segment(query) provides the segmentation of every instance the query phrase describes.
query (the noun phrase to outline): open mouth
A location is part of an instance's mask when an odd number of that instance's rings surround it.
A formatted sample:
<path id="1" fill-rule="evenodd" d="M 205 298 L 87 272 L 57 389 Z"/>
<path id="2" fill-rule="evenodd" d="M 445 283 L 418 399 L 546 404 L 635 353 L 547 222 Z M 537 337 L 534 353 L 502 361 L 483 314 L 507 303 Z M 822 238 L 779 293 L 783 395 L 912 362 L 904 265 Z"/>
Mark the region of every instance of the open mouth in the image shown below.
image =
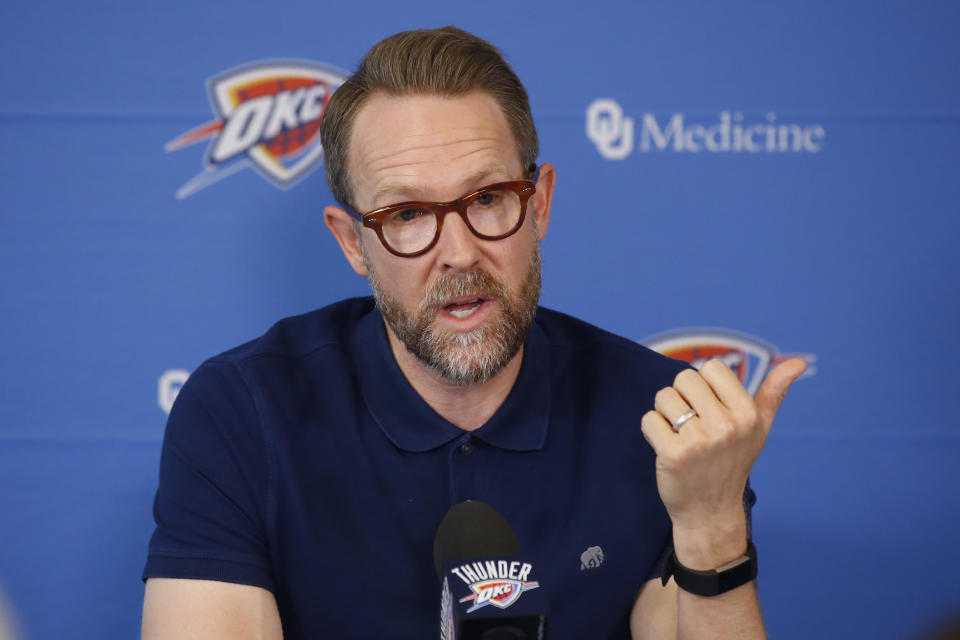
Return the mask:
<path id="1" fill-rule="evenodd" d="M 458 319 L 466 319 L 475 313 L 487 300 L 481 297 L 465 297 L 454 299 L 443 307 L 443 310 Z"/>

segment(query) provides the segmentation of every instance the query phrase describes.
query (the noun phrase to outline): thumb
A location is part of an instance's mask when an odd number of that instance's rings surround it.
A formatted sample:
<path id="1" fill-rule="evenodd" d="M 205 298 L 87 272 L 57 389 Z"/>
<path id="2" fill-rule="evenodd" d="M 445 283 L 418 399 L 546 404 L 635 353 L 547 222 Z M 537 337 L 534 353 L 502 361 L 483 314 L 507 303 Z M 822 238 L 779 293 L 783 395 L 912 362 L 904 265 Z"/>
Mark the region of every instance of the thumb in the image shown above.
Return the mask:
<path id="1" fill-rule="evenodd" d="M 769 430 L 775 416 L 790 386 L 807 369 L 807 364 L 804 360 L 797 358 L 792 358 L 780 364 L 770 372 L 758 391 L 755 397 L 756 404 L 763 424 Z"/>

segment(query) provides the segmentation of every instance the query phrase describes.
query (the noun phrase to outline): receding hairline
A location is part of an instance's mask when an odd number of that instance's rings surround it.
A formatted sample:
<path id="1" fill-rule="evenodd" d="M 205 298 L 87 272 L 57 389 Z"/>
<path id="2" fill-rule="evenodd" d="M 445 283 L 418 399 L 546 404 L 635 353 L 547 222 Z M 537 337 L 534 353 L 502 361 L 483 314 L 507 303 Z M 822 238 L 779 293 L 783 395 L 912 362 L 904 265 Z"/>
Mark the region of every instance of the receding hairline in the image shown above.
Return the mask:
<path id="1" fill-rule="evenodd" d="M 493 111 L 501 121 L 508 148 L 521 172 L 526 170 L 514 132 L 495 95 L 482 89 L 475 89 L 453 94 L 445 92 L 419 91 L 411 91 L 400 93 L 379 89 L 367 95 L 354 116 L 348 139 L 346 159 L 347 173 L 352 199 L 356 201 L 358 195 L 354 179 L 358 172 L 357 146 L 354 142 L 357 126 L 361 119 L 361 115 L 374 101 L 386 99 L 398 99 L 435 98 L 440 101 L 452 101 L 476 95 L 487 98 Z M 520 176 L 513 175 L 504 162 L 489 160 L 460 180 L 459 184 L 465 189 L 461 196 L 470 192 L 472 183 L 477 188 L 484 186 L 476 183 L 483 178 L 499 173 L 503 175 L 505 180 L 520 179 Z M 370 201 L 374 207 L 383 206 L 376 204 L 378 199 L 388 193 L 402 194 L 423 191 L 425 185 L 414 180 L 407 182 L 393 180 L 379 186 L 371 196 Z M 458 144 L 462 141 L 456 140 L 446 144 Z M 352 202 L 350 206 L 355 206 L 357 202 Z M 427 144 L 423 146 L 435 146 Z"/>
<path id="2" fill-rule="evenodd" d="M 351 201 L 354 195 L 348 167 L 348 154 L 355 115 L 374 93 L 399 96 L 435 94 L 449 98 L 479 90 L 492 98 L 506 120 L 524 172 L 531 172 L 538 154 L 539 144 L 526 89 L 499 49 L 486 40 L 456 27 L 448 26 L 434 29 L 421 29 L 397 33 L 378 42 L 364 55 L 357 70 L 332 96 L 321 123 L 320 132 L 326 157 L 325 172 L 332 194 L 341 204 Z"/>

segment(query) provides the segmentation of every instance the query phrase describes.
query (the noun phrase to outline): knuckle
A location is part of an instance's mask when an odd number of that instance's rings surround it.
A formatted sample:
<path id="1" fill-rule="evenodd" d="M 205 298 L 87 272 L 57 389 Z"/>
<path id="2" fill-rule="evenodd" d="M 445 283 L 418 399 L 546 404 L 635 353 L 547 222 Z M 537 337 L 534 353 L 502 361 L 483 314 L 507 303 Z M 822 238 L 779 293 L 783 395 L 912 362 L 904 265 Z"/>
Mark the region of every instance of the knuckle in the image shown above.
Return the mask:
<path id="1" fill-rule="evenodd" d="M 728 369 L 727 365 L 724 362 L 717 358 L 713 358 L 707 362 L 701 367 L 701 371 L 711 373 L 717 373 L 721 372 L 725 369 Z"/>
<path id="2" fill-rule="evenodd" d="M 680 384 L 690 379 L 699 375 L 696 370 L 692 369 L 684 369 L 675 376 L 674 383 L 676 385 Z"/>
<path id="3" fill-rule="evenodd" d="M 708 456 L 710 451 L 713 447 L 709 438 L 703 437 L 694 440 L 687 446 L 681 449 L 677 456 L 680 460 L 680 464 L 692 464 L 696 461 L 701 460 Z"/>
<path id="4" fill-rule="evenodd" d="M 736 423 L 732 416 L 725 412 L 712 419 L 709 425 L 705 425 L 704 434 L 710 448 L 721 448 L 734 442 L 739 438 L 739 431 Z"/>
<path id="5" fill-rule="evenodd" d="M 755 405 L 748 403 L 736 409 L 736 421 L 743 426 L 748 427 L 755 425 L 759 420 L 759 413 Z"/>
<path id="6" fill-rule="evenodd" d="M 672 387 L 664 387 L 657 392 L 654 399 L 656 406 L 660 406 L 667 400 L 670 395 L 672 391 Z"/>
<path id="7" fill-rule="evenodd" d="M 726 420 L 721 422 L 716 432 L 717 441 L 721 444 L 729 444 L 735 441 L 739 438 L 739 432 L 735 423 L 731 420 Z"/>
<path id="8" fill-rule="evenodd" d="M 720 360 L 713 358 L 703 364 L 700 368 L 700 373 L 709 373 L 714 371 Z"/>
<path id="9" fill-rule="evenodd" d="M 736 422 L 734 418 L 726 412 L 723 412 L 717 419 L 714 428 L 711 430 L 719 434 L 727 434 L 736 432 Z"/>

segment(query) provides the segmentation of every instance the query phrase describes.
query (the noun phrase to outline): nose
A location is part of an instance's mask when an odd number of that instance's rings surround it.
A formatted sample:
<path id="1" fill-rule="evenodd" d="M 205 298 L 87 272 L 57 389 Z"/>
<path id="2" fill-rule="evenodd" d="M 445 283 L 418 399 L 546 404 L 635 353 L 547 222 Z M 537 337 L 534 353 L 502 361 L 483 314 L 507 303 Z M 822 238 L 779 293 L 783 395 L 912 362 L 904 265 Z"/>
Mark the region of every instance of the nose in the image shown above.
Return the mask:
<path id="1" fill-rule="evenodd" d="M 479 261 L 480 253 L 478 244 L 481 240 L 474 235 L 466 225 L 463 219 L 455 212 L 450 212 L 445 217 L 436 248 L 438 253 L 437 258 L 443 266 L 459 271 L 468 271 Z"/>

